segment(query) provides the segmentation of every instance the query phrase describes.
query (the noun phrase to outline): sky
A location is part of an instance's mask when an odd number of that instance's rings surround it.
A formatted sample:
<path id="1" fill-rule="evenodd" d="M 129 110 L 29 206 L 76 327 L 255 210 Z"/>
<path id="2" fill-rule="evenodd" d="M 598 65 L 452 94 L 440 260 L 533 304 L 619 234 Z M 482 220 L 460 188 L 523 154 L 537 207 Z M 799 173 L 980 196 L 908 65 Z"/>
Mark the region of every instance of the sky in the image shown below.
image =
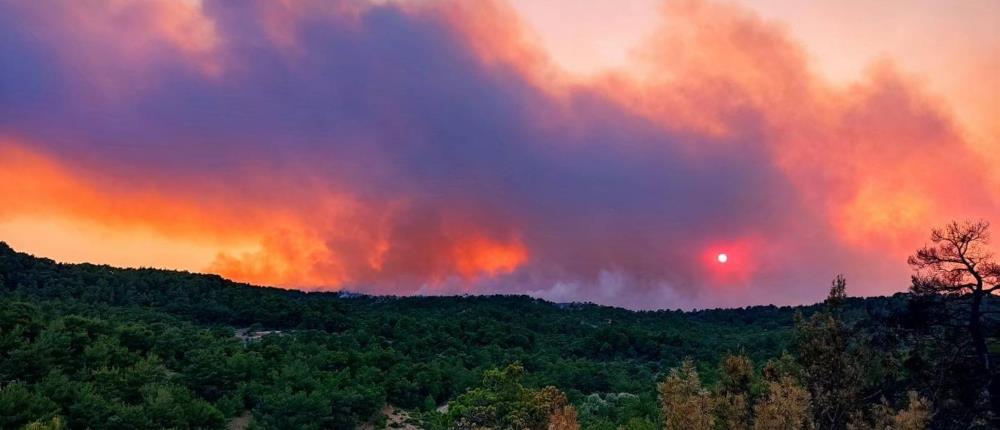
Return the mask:
<path id="1" fill-rule="evenodd" d="M 845 274 L 852 295 L 880 295 L 906 290 L 910 279 L 905 257 L 926 242 L 931 228 L 956 219 L 1000 220 L 1000 2 L 985 0 L 790 1 L 606 0 L 363 0 L 349 1 L 95 0 L 36 2 L 0 0 L 0 239 L 19 250 L 62 261 L 176 269 L 220 274 L 233 280 L 314 291 L 350 291 L 377 294 L 527 294 L 559 302 L 584 301 L 640 309 L 811 303 L 823 298 L 834 275 Z"/>

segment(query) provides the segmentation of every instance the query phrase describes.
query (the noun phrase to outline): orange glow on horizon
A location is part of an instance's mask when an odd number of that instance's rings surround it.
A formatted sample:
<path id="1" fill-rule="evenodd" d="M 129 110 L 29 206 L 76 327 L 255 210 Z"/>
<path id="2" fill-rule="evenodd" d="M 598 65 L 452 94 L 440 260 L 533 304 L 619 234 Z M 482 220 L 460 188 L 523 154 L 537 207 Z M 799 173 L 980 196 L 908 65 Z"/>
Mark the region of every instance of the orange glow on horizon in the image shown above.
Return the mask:
<path id="1" fill-rule="evenodd" d="M 456 266 L 459 274 L 466 278 L 473 278 L 479 276 L 492 276 L 511 272 L 526 262 L 528 258 L 528 252 L 520 242 L 504 243 L 495 242 L 482 238 L 476 238 L 459 244 L 455 250 Z"/>
<path id="2" fill-rule="evenodd" d="M 325 209 L 316 214 L 353 227 L 338 238 L 356 248 L 349 253 L 329 246 L 327 233 L 317 228 L 311 214 L 262 207 L 249 200 L 214 201 L 213 205 L 157 190 L 109 189 L 88 178 L 89 171 L 72 171 L 55 159 L 29 149 L 23 142 L 7 139 L 0 142 L 0 234 L 17 249 L 68 262 L 100 262 L 129 267 L 157 267 L 216 273 L 240 282 L 310 289 L 336 289 L 348 282 L 366 282 L 398 276 L 416 276 L 441 281 L 456 275 L 467 280 L 509 274 L 528 261 L 529 251 L 519 240 L 495 240 L 467 229 L 451 232 L 453 245 L 435 250 L 422 250 L 433 263 L 425 266 L 410 260 L 417 256 L 399 255 L 387 233 L 392 224 L 368 213 L 374 209 L 363 207 L 347 208 L 335 198 L 323 205 L 323 199 L 314 195 L 309 207 Z M 391 210 L 381 216 L 391 218 Z"/>

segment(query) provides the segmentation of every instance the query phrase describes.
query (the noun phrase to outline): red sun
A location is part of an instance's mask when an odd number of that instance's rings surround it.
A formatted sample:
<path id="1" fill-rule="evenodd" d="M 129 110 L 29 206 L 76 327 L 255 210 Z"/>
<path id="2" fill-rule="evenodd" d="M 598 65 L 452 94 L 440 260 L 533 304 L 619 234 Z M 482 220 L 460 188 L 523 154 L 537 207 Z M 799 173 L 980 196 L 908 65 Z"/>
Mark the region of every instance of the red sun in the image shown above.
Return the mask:
<path id="1" fill-rule="evenodd" d="M 704 245 L 699 256 L 699 261 L 706 277 L 707 284 L 716 287 L 736 287 L 744 285 L 749 282 L 756 270 L 758 262 L 755 251 L 763 246 L 764 242 L 753 237 L 743 237 L 713 241 Z"/>

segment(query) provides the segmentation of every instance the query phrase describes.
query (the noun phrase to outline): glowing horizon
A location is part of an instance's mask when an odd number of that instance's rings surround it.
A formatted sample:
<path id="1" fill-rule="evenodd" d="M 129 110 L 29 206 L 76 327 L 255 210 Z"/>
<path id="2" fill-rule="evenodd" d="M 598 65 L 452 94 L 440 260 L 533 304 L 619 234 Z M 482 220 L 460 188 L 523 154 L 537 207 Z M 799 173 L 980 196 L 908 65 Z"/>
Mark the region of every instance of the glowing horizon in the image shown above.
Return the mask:
<path id="1" fill-rule="evenodd" d="M 855 294 L 886 294 L 907 288 L 905 256 L 925 242 L 928 229 L 953 219 L 984 218 L 1000 222 L 1000 126 L 1000 59 L 999 3 L 973 0 L 959 8 L 942 2 L 818 2 L 810 6 L 780 0 L 595 2 L 587 7 L 560 1 L 324 1 L 250 2 L 237 7 L 213 0 L 128 2 L 95 0 L 39 6 L 30 2 L 0 3 L 0 239 L 16 249 L 57 260 L 202 271 L 262 285 L 397 294 L 524 293 L 559 301 L 583 300 L 637 308 L 800 303 L 820 299 L 831 276 L 844 272 Z"/>

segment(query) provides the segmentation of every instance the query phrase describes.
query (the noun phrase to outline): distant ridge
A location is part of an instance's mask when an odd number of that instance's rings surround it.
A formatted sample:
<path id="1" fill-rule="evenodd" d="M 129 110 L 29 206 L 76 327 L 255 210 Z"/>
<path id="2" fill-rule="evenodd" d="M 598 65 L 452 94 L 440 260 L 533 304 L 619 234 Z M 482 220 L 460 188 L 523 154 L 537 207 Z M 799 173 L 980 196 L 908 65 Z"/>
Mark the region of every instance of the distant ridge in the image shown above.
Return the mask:
<path id="1" fill-rule="evenodd" d="M 179 270 L 147 268 L 124 268 L 88 263 L 60 263 L 50 259 L 16 251 L 5 242 L 0 240 L 0 283 L 8 290 L 28 294 L 49 295 L 54 294 L 46 283 L 40 284 L 36 276 L 25 276 L 29 274 L 45 273 L 46 279 L 58 281 L 72 286 L 73 294 L 83 294 L 81 287 L 75 278 L 104 281 L 114 291 L 146 290 L 160 288 L 176 288 L 183 283 L 189 300 L 196 300 L 206 296 L 225 299 L 228 306 L 235 306 L 251 316 L 254 310 L 237 304 L 242 299 L 256 304 L 261 299 L 316 303 L 316 299 L 325 298 L 338 305 L 350 302 L 357 305 L 359 301 L 368 304 L 387 301 L 401 301 L 429 305 L 436 302 L 451 302 L 466 303 L 487 300 L 530 302 L 557 310 L 600 308 L 623 313 L 684 313 L 697 314 L 770 308 L 791 311 L 797 309 L 809 311 L 819 304 L 793 306 L 755 305 L 736 308 L 718 308 L 689 311 L 663 309 L 638 311 L 587 302 L 557 303 L 521 294 L 507 295 L 502 294 L 438 296 L 381 296 L 344 290 L 338 291 L 306 291 L 232 281 L 215 274 L 205 274 Z M 908 294 L 898 293 L 890 297 L 851 298 L 850 302 L 876 308 L 889 302 L 899 305 Z M 112 298 L 122 296 L 113 293 Z"/>

